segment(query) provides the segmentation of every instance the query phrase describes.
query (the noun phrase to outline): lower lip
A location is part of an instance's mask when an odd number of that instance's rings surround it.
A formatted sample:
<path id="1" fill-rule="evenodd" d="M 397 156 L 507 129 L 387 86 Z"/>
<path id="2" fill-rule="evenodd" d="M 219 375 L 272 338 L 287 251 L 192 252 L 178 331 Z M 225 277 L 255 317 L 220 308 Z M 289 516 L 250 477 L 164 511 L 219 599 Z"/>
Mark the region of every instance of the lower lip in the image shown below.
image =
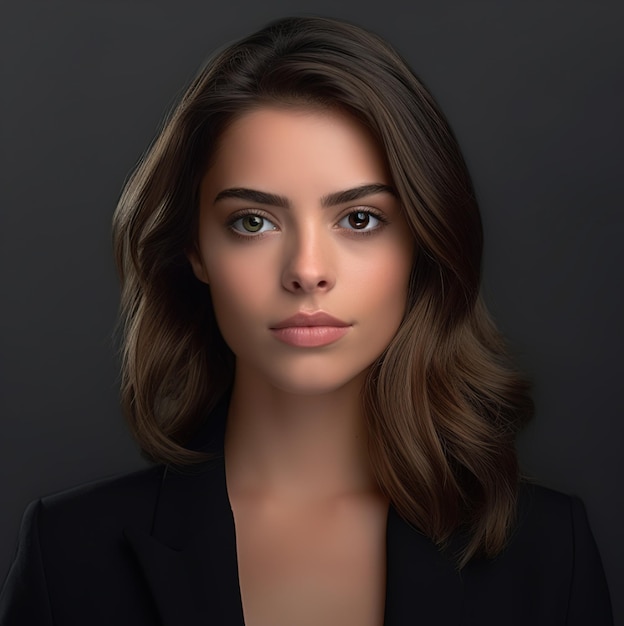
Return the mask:
<path id="1" fill-rule="evenodd" d="M 336 341 L 342 337 L 348 332 L 350 327 L 320 326 L 294 326 L 276 329 L 271 329 L 272 333 L 281 341 L 289 345 L 299 347 L 317 347 L 327 345 Z"/>

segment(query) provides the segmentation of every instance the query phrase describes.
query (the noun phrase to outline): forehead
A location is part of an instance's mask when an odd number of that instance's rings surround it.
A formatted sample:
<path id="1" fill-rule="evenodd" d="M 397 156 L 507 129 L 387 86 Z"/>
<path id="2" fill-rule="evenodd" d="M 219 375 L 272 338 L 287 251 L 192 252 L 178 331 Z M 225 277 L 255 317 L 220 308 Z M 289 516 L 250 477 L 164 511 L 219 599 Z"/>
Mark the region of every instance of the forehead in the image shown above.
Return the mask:
<path id="1" fill-rule="evenodd" d="M 323 194 L 338 189 L 371 182 L 391 184 L 383 153 L 371 133 L 359 120 L 344 112 L 336 110 L 282 107 L 273 106 L 259 108 L 245 113 L 230 124 L 220 137 L 212 164 L 204 176 L 202 187 L 242 185 L 263 188 L 270 186 L 285 193 L 302 191 L 302 187 L 321 190 Z"/>

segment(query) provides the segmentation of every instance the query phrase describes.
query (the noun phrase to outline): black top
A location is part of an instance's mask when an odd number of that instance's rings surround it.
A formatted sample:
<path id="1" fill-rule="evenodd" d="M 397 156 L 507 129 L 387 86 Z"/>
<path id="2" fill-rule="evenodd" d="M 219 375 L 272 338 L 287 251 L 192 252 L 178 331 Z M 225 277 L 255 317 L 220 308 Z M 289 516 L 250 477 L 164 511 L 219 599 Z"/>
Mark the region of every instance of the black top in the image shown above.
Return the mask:
<path id="1" fill-rule="evenodd" d="M 191 471 L 159 466 L 93 483 L 31 502 L 23 517 L 17 554 L 0 596 L 0 626 L 178 626 L 244 626 L 238 575 L 234 520 L 226 488 L 222 437 L 227 407 L 221 403 L 191 447 L 216 452 L 216 458 Z M 535 485 L 524 484 L 520 491 L 518 520 L 507 549 L 494 560 L 474 560 L 460 572 L 434 544 L 400 517 L 393 506 L 389 506 L 386 535 L 387 556 L 385 626 L 429 625 L 444 626 L 526 625 L 535 626 L 608 626 L 613 624 L 606 578 L 581 500 Z"/>

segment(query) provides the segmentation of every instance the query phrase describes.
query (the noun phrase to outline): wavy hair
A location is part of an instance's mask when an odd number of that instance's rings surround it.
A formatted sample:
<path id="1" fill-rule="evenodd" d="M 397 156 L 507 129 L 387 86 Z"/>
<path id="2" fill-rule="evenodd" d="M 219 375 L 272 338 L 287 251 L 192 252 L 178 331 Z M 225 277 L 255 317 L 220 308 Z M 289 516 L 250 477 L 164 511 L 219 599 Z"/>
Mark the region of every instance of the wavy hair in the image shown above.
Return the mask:
<path id="1" fill-rule="evenodd" d="M 378 36 L 349 23 L 318 17 L 284 18 L 217 52 L 197 75 L 125 186 L 113 219 L 114 249 L 122 284 L 121 321 L 123 332 L 122 401 L 132 432 L 149 460 L 182 465 L 206 460 L 206 454 L 185 448 L 191 435 L 233 382 L 234 358 L 217 327 L 208 290 L 194 277 L 186 253 L 197 245 L 198 184 L 213 160 L 217 142 L 227 125 L 243 113 L 265 105 L 338 108 L 356 117 L 373 133 L 383 153 L 418 249 L 410 278 L 407 312 L 391 344 L 372 366 L 365 387 L 363 407 L 370 435 L 369 451 L 379 486 L 403 518 L 442 547 L 458 534 L 466 538 L 456 556 L 461 567 L 475 555 L 496 556 L 504 547 L 514 520 L 519 476 L 514 436 L 534 412 L 526 381 L 517 373 L 480 297 L 482 225 L 472 183 L 454 134 L 428 91 L 397 52 Z"/>

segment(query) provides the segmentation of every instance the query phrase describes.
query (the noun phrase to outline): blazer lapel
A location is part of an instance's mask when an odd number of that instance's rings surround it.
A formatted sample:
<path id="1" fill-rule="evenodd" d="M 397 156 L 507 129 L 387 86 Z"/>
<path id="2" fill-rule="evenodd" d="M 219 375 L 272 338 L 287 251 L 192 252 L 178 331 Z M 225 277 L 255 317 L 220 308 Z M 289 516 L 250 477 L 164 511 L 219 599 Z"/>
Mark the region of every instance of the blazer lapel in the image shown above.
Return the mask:
<path id="1" fill-rule="evenodd" d="M 387 553 L 386 603 L 385 607 L 384 626 L 411 626 L 415 623 L 426 625 L 433 624 L 440 626 L 457 626 L 460 622 L 463 603 L 463 586 L 460 575 L 453 561 L 445 556 L 430 540 L 399 516 L 395 508 L 391 504 L 388 516 L 386 541 Z"/>
<path id="2" fill-rule="evenodd" d="M 244 626 L 236 557 L 236 544 L 234 520 L 227 495 L 223 451 L 223 438 L 227 408 L 227 398 L 215 408 L 189 447 L 213 453 L 215 459 L 193 468 L 176 468 L 169 466 L 165 469 L 151 533 L 132 527 L 124 528 L 124 535 L 135 553 L 160 615 L 164 626 L 205 626 L 210 624 Z"/>

